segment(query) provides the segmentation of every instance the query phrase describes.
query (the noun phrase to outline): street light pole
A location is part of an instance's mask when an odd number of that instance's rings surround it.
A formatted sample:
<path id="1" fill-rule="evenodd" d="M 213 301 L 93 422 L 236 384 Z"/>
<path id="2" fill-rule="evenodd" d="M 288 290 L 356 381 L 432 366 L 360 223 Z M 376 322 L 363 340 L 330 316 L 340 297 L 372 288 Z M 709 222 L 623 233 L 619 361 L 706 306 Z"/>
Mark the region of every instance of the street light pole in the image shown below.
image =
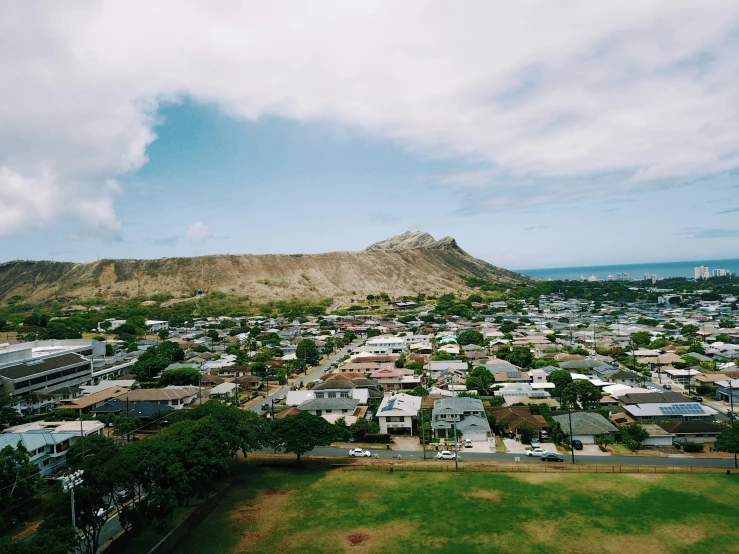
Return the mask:
<path id="1" fill-rule="evenodd" d="M 83 483 L 82 476 L 85 470 L 79 470 L 71 474 L 62 478 L 62 482 L 63 492 L 70 492 L 71 504 L 72 525 L 76 532 L 77 532 L 75 511 L 74 488 Z"/>

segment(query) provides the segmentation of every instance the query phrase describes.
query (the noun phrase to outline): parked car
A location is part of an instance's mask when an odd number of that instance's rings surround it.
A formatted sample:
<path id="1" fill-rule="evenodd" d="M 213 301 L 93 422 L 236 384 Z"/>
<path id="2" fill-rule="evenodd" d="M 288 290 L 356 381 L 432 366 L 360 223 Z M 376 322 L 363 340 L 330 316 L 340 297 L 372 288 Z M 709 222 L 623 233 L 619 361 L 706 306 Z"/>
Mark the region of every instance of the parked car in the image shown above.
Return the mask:
<path id="1" fill-rule="evenodd" d="M 281 401 L 286 399 L 286 395 L 282 394 L 284 395 L 279 395 L 277 398 L 278 401 Z"/>
<path id="2" fill-rule="evenodd" d="M 371 457 L 371 453 L 369 450 L 365 450 L 361 448 L 354 448 L 349 451 L 349 455 L 352 457 Z"/>
<path id="3" fill-rule="evenodd" d="M 465 439 L 464 442 L 464 447 L 467 448 L 471 448 L 473 447 L 472 440 L 468 439 Z"/>
<path id="4" fill-rule="evenodd" d="M 563 462 L 564 460 L 563 456 L 559 454 L 555 453 L 548 453 L 546 454 L 541 456 L 541 461 L 546 462 L 550 461 L 553 462 Z"/>
<path id="5" fill-rule="evenodd" d="M 703 402 L 703 398 L 700 396 L 692 396 L 692 400 L 695 402 Z"/>
<path id="6" fill-rule="evenodd" d="M 116 492 L 116 495 L 119 502 L 125 502 L 133 498 L 133 494 L 128 490 L 121 490 Z"/>
<path id="7" fill-rule="evenodd" d="M 270 404 L 268 403 L 264 403 L 263 405 L 262 403 L 261 409 L 264 411 L 269 411 L 270 407 Z"/>
<path id="8" fill-rule="evenodd" d="M 662 385 L 664 389 L 669 390 L 671 390 L 671 384 L 666 384 Z"/>
<path id="9" fill-rule="evenodd" d="M 531 439 L 530 444 L 532 447 L 536 448 L 541 446 L 540 443 L 540 441 L 536 439 Z"/>
<path id="10" fill-rule="evenodd" d="M 576 439 L 572 441 L 572 445 L 575 450 L 583 450 L 583 444 L 581 440 Z"/>
<path id="11" fill-rule="evenodd" d="M 549 453 L 548 452 L 548 451 L 544 449 L 540 448 L 533 448 L 535 449 L 527 450 L 525 455 L 530 456 L 535 456 L 539 457 Z"/>
<path id="12" fill-rule="evenodd" d="M 436 457 L 437 459 L 446 460 L 454 460 L 456 457 L 456 453 L 454 452 L 444 450 L 437 453 Z"/>

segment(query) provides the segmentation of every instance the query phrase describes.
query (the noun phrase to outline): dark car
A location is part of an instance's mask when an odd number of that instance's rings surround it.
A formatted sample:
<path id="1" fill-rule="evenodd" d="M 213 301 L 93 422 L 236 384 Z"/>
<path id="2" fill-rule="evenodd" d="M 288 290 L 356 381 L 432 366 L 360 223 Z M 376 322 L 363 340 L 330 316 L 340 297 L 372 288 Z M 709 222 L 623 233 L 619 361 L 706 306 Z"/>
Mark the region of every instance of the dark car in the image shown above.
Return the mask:
<path id="1" fill-rule="evenodd" d="M 563 456 L 559 454 L 555 453 L 548 453 L 540 457 L 543 462 L 563 462 L 564 460 Z"/>
<path id="2" fill-rule="evenodd" d="M 703 398 L 700 396 L 693 396 L 692 399 L 695 402 L 703 402 Z"/>
<path id="3" fill-rule="evenodd" d="M 583 450 L 583 444 L 581 440 L 576 439 L 572 441 L 572 445 L 575 450 Z"/>

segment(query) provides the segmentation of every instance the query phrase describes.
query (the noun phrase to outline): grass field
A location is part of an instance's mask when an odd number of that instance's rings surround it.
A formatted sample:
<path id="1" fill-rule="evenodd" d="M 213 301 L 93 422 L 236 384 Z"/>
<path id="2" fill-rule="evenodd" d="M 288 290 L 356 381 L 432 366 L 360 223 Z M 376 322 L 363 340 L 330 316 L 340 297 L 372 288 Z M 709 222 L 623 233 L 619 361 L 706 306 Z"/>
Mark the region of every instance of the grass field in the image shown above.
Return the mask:
<path id="1" fill-rule="evenodd" d="M 236 484 L 208 517 L 195 527 L 187 542 L 176 549 L 181 554 L 252 553 L 438 553 L 605 553 L 654 554 L 739 552 L 739 476 L 711 475 L 660 475 L 532 474 L 364 472 L 360 471 L 256 470 L 241 483 Z"/>

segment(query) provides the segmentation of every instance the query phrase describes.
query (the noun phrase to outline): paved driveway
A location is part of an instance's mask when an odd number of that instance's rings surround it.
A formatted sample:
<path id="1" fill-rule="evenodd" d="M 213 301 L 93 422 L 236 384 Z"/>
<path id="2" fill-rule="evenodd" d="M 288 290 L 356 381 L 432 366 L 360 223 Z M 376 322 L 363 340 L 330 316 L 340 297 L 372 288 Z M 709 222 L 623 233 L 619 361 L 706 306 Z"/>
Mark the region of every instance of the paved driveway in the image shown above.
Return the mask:
<path id="1" fill-rule="evenodd" d="M 597 445 L 593 444 L 583 444 L 583 450 L 575 450 L 575 456 L 581 455 L 588 456 L 610 456 L 610 453 L 601 451 Z"/>
<path id="2" fill-rule="evenodd" d="M 524 454 L 527 449 L 526 445 L 525 445 L 518 441 L 514 439 L 504 438 L 503 441 L 506 448 L 509 453 L 518 454 Z"/>

